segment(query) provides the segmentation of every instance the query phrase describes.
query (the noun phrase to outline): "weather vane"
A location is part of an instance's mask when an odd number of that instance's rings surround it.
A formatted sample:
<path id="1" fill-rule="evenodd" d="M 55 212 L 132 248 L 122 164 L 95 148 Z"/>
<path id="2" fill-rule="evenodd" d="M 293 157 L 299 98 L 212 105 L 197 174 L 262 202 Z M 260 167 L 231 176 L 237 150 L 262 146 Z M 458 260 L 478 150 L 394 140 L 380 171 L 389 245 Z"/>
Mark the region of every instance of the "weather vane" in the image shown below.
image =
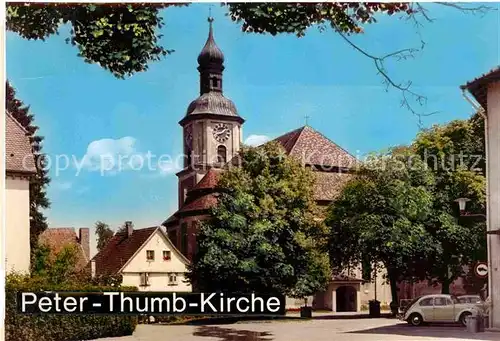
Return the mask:
<path id="1" fill-rule="evenodd" d="M 308 123 L 310 116 L 308 115 L 306 115 L 304 116 L 305 120 L 305 124 L 307 127 Z"/>
<path id="2" fill-rule="evenodd" d="M 212 16 L 212 8 L 213 4 L 210 4 L 209 7 L 209 21 L 212 22 L 214 20 Z"/>

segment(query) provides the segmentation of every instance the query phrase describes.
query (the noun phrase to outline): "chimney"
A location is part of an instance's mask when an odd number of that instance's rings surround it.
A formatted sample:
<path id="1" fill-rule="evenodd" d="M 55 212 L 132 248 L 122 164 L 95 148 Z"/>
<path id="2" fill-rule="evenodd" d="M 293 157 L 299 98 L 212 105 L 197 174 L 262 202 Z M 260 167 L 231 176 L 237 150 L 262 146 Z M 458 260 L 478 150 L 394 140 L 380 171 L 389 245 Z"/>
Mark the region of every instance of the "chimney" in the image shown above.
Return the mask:
<path id="1" fill-rule="evenodd" d="M 95 260 L 92 260 L 91 263 L 91 277 L 94 278 L 95 278 L 96 274 L 96 264 Z"/>
<path id="2" fill-rule="evenodd" d="M 87 258 L 88 259 L 90 259 L 90 235 L 89 228 L 80 228 L 79 231 L 79 242 L 82 247 Z"/>
<path id="3" fill-rule="evenodd" d="M 132 221 L 126 221 L 125 224 L 125 228 L 127 233 L 127 237 L 130 237 L 132 235 L 133 231 L 133 226 Z"/>

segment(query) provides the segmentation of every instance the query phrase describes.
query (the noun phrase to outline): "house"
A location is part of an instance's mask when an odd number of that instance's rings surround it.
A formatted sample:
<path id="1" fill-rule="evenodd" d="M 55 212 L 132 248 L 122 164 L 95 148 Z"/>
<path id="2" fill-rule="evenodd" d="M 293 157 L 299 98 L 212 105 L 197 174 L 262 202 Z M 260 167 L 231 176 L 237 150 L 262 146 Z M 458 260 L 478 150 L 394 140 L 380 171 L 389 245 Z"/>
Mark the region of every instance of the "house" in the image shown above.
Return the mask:
<path id="1" fill-rule="evenodd" d="M 176 174 L 178 178 L 178 210 L 163 222 L 168 234 L 169 238 L 187 259 L 192 260 L 197 251 L 196 234 L 200 222 L 207 218 L 211 208 L 217 204 L 216 187 L 220 175 L 227 167 L 236 166 L 242 138 L 242 127 L 245 121 L 239 114 L 236 105 L 228 98 L 224 96 L 223 87 L 224 55 L 215 42 L 212 24 L 213 19 L 209 17 L 209 31 L 207 40 L 197 59 L 200 82 L 200 95 L 190 103 L 184 116 L 179 122 L 183 130 L 184 168 Z M 316 177 L 314 196 L 319 208 L 326 208 L 335 198 L 351 176 L 358 161 L 344 149 L 310 126 L 306 125 L 282 135 L 274 140 L 282 145 L 287 154 L 298 159 L 301 164 L 312 169 Z M 378 299 L 385 303 L 390 299 L 390 290 L 380 275 L 376 289 L 372 283 L 365 283 L 361 278 L 360 268 L 342 276 L 332 276 L 332 280 L 326 292 L 317 294 L 313 299 L 317 308 L 337 311 L 359 311 L 360 307 L 378 294 Z M 304 303 L 290 299 L 286 303 L 290 307 Z M 319 209 L 318 219 L 323 219 L 324 210 Z"/>
<path id="2" fill-rule="evenodd" d="M 6 140 L 5 151 L 6 165 L 5 220 L 6 227 L 5 240 L 9 242 L 5 243 L 5 268 L 7 272 L 13 271 L 28 274 L 30 266 L 30 178 L 36 174 L 35 161 L 27 130 L 7 111 L 5 117 Z"/>
<path id="3" fill-rule="evenodd" d="M 97 255 L 92 258 L 91 263 L 92 274 L 96 276 L 107 275 L 121 275 L 123 279 L 122 286 L 135 286 L 141 291 L 191 292 L 191 286 L 186 280 L 187 266 L 190 262 L 177 250 L 160 226 L 140 229 L 134 229 L 129 221 L 126 225 L 125 230 L 117 232 Z"/>
<path id="4" fill-rule="evenodd" d="M 90 249 L 89 228 L 80 228 L 77 235 L 74 228 L 47 228 L 39 237 L 39 244 L 47 246 L 51 249 L 51 254 L 55 256 L 66 247 L 73 246 L 76 251 L 76 270 L 81 270 L 87 265 L 90 259 Z"/>
<path id="5" fill-rule="evenodd" d="M 488 241 L 488 273 L 489 284 L 488 282 L 489 293 L 492 304 L 490 311 L 490 327 L 496 329 L 500 329 L 500 66 L 469 82 L 461 87 L 464 92 L 467 91 L 472 95 L 482 108 L 482 112 L 485 119 L 486 146 L 487 172 L 486 170 L 487 188 L 487 219 Z M 472 102 L 471 103 L 478 109 Z"/>

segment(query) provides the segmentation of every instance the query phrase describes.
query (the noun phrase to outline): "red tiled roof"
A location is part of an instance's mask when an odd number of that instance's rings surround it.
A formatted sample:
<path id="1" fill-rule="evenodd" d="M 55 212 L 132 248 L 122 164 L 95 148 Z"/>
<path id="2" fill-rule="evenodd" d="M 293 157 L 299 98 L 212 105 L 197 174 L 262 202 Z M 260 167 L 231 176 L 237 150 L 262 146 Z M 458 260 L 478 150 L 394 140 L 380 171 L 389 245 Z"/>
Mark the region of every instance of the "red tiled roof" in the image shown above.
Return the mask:
<path id="1" fill-rule="evenodd" d="M 106 245 L 93 259 L 95 263 L 96 274 L 117 274 L 130 259 L 142 246 L 159 227 L 149 227 L 151 228 L 137 229 L 133 230 L 131 236 L 128 236 L 126 231 L 115 234 Z"/>
<path id="2" fill-rule="evenodd" d="M 191 191 L 206 189 L 211 189 L 215 188 L 218 182 L 220 174 L 220 170 L 217 170 L 213 168 L 210 168 L 203 178 L 196 185 Z"/>
<path id="3" fill-rule="evenodd" d="M 217 205 L 218 200 L 216 196 L 213 194 L 207 194 L 205 195 L 200 197 L 182 206 L 182 208 L 176 213 L 182 213 L 191 211 L 195 211 L 206 210 L 211 208 Z"/>
<path id="4" fill-rule="evenodd" d="M 6 156 L 6 172 L 33 173 L 36 171 L 34 158 L 29 138 L 26 131 L 18 121 L 7 112 L 6 113 L 6 144 L 5 148 Z"/>
<path id="5" fill-rule="evenodd" d="M 315 171 L 314 195 L 314 199 L 320 201 L 331 201 L 335 200 L 347 182 L 352 179 L 352 175 L 350 174 L 335 172 L 329 172 Z"/>
<path id="6" fill-rule="evenodd" d="M 61 251 L 67 246 L 74 245 L 77 251 L 77 261 L 76 266 L 79 270 L 85 267 L 89 260 L 78 238 L 74 228 L 47 228 L 39 237 L 39 243 L 48 246 L 51 250 L 52 255 L 57 255 Z"/>
<path id="7" fill-rule="evenodd" d="M 274 139 L 282 144 L 288 154 L 297 158 L 304 164 L 318 166 L 325 168 L 331 167 L 348 168 L 355 167 L 356 159 L 346 151 L 320 133 L 308 126 L 305 126 Z"/>
<path id="8" fill-rule="evenodd" d="M 461 86 L 461 89 L 467 89 L 476 99 L 479 104 L 485 109 L 487 109 L 487 84 L 496 81 L 500 80 L 500 66 L 497 67 L 482 75 L 472 80 Z"/>

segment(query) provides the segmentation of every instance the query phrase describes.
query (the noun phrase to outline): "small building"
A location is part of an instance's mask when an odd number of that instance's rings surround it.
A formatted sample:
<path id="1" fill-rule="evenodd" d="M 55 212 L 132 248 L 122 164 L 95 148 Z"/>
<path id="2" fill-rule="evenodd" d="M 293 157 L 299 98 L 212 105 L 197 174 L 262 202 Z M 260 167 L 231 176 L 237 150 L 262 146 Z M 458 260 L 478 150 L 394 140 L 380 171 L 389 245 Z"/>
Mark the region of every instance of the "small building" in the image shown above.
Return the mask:
<path id="1" fill-rule="evenodd" d="M 106 245 L 91 261 L 91 273 L 96 276 L 107 275 L 121 275 L 123 279 L 122 286 L 135 286 L 141 291 L 186 292 L 191 292 L 191 285 L 186 281 L 187 266 L 190 262 L 177 249 L 169 239 L 165 232 L 159 227 L 153 227 L 141 229 L 133 229 L 132 224 L 126 224 L 125 230 L 118 232 L 110 239 Z"/>
<path id="2" fill-rule="evenodd" d="M 81 270 L 87 265 L 90 259 L 90 249 L 89 228 L 80 228 L 77 235 L 74 228 L 47 228 L 39 237 L 39 244 L 44 245 L 50 248 L 52 257 L 54 257 L 66 247 L 71 246 L 75 248 L 76 252 L 76 259 L 75 270 Z"/>
<path id="3" fill-rule="evenodd" d="M 34 155 L 27 130 L 6 110 L 5 120 L 6 138 L 5 152 L 6 164 L 5 220 L 6 230 L 5 238 L 8 242 L 5 243 L 5 268 L 7 272 L 11 272 L 28 273 L 30 269 L 30 179 L 36 172 Z"/>

